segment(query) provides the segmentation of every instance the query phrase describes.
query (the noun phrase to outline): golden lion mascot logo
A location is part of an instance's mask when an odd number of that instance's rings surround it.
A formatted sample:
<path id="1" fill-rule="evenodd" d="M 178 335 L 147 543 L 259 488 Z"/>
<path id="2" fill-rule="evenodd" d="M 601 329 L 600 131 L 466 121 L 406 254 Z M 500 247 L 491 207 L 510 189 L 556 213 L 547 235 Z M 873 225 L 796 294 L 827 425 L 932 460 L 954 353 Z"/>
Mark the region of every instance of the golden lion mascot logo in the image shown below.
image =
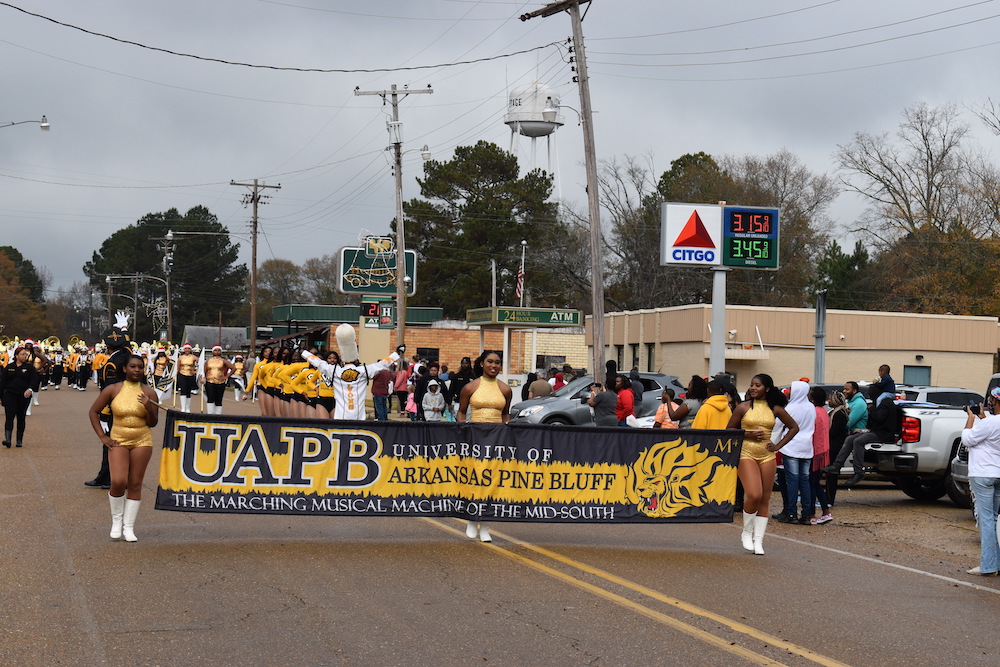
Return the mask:
<path id="1" fill-rule="evenodd" d="M 700 448 L 688 445 L 682 438 L 667 442 L 658 443 L 640 453 L 639 457 L 626 474 L 626 499 L 631 503 L 635 503 L 640 512 L 652 518 L 664 518 L 676 516 L 682 509 L 701 506 L 713 501 L 720 503 L 733 500 L 725 477 L 735 477 L 735 470 L 723 465 L 723 460 Z"/>

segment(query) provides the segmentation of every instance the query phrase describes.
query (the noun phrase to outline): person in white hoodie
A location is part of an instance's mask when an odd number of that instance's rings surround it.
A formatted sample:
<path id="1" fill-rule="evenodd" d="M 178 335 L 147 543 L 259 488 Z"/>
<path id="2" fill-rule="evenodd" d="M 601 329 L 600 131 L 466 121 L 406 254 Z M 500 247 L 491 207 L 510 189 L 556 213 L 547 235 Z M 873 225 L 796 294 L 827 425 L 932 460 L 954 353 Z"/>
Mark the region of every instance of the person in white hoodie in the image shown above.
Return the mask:
<path id="1" fill-rule="evenodd" d="M 783 447 L 781 452 L 787 487 L 787 505 L 784 510 L 790 524 L 797 521 L 804 525 L 810 525 L 814 513 L 814 501 L 811 494 L 809 478 L 813 453 L 813 437 L 816 414 L 815 407 L 809 399 L 809 383 L 802 381 L 796 381 L 791 384 L 788 403 L 785 409 L 799 427 L 798 431 Z M 801 515 L 797 510 L 797 504 L 801 498 Z"/>

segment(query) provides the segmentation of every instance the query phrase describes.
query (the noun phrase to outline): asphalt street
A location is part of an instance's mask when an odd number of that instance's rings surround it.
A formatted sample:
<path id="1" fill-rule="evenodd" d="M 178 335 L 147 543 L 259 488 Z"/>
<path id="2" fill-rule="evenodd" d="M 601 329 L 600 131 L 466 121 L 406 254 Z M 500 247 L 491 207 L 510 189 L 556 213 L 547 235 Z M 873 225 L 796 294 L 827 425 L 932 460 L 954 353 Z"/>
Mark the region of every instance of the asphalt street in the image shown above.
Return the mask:
<path id="1" fill-rule="evenodd" d="M 162 426 L 158 427 L 134 544 L 110 540 L 107 492 L 82 486 L 97 471 L 101 449 L 85 415 L 98 390 L 43 392 L 29 419 L 24 449 L 0 449 L 0 578 L 0 665 L 717 665 L 1000 665 L 997 631 L 1000 578 L 971 578 L 964 571 L 978 563 L 978 535 L 970 513 L 945 501 L 913 502 L 886 482 L 873 482 L 840 494 L 831 524 L 816 526 L 771 524 L 763 557 L 743 552 L 735 524 L 581 526 L 515 523 L 495 524 L 493 545 L 466 540 L 462 522 L 453 519 L 255 516 L 154 511 Z M 224 413 L 254 414 L 254 405 L 234 403 L 228 393 Z"/>

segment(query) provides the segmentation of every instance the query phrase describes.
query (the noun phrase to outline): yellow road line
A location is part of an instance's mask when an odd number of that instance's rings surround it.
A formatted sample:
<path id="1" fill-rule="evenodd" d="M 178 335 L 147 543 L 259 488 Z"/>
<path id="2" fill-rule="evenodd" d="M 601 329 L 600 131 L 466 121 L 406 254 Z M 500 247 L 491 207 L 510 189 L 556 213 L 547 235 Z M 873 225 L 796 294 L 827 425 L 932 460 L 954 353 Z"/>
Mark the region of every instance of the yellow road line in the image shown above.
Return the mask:
<path id="1" fill-rule="evenodd" d="M 490 532 L 534 552 L 647 596 L 692 614 L 706 618 L 724 625 L 735 631 L 752 637 L 798 655 L 826 667 L 848 667 L 846 664 L 795 644 L 785 639 L 775 636 L 721 615 L 663 594 L 657 591 L 549 550 L 495 531 Z"/>
<path id="2" fill-rule="evenodd" d="M 738 656 L 754 664 L 781 667 L 785 664 L 778 662 L 751 650 L 731 643 L 729 641 L 635 602 L 617 594 L 608 591 L 498 546 L 482 544 L 489 547 L 495 552 L 549 576 L 617 604 L 691 636 L 701 641 Z M 423 520 L 445 531 L 467 539 L 465 533 L 435 519 L 423 517 Z M 503 538 L 530 549 L 531 545 L 502 535 Z M 577 566 L 568 558 L 564 562 L 580 569 L 587 569 L 582 563 Z M 778 644 L 787 644 L 779 640 Z M 497 531 L 491 531 L 495 536 Z"/>

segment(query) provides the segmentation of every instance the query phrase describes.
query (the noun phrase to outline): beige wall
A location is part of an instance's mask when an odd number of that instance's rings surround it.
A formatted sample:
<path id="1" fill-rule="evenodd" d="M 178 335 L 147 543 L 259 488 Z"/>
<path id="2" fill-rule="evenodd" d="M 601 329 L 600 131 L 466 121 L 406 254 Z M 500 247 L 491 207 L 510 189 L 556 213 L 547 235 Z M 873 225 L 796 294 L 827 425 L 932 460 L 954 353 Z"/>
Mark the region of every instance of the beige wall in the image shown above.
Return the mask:
<path id="1" fill-rule="evenodd" d="M 890 364 L 896 382 L 904 381 L 905 366 L 930 367 L 932 384 L 983 389 L 994 368 L 994 356 L 1000 346 L 1000 330 L 997 318 L 832 310 L 827 312 L 826 364 L 825 381 L 872 380 L 880 364 Z M 683 381 L 693 374 L 706 375 L 709 370 L 711 304 L 606 314 L 606 359 L 618 359 L 622 349 L 623 368 L 630 368 L 633 348 L 638 352 L 640 370 L 648 368 L 648 343 L 652 343 L 654 370 L 679 376 Z M 736 374 L 740 387 L 759 371 L 770 374 L 778 384 L 786 384 L 801 377 L 813 377 L 815 314 L 813 309 L 768 308 L 745 306 L 728 306 L 726 316 L 726 336 L 727 356 L 756 356 L 765 358 L 726 360 L 726 370 Z M 586 343 L 592 342 L 590 317 L 586 323 Z"/>

